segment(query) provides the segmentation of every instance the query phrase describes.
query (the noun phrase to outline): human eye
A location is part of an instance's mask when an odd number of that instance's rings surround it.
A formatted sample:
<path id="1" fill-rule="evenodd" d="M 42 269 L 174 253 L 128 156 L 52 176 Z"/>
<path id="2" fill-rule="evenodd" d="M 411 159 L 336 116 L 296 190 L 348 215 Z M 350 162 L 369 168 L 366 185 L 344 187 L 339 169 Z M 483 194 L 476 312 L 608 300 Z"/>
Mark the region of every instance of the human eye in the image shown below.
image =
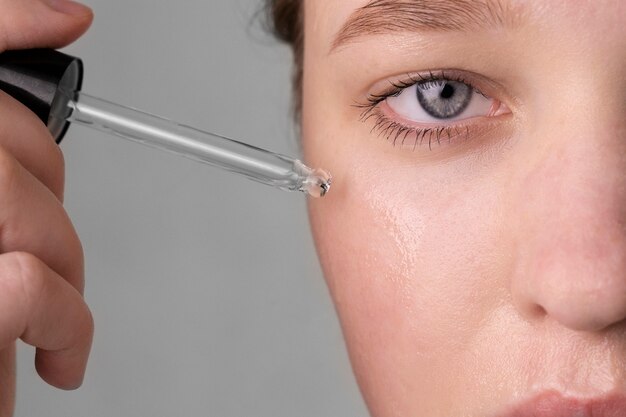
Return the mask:
<path id="1" fill-rule="evenodd" d="M 482 119 L 505 115 L 511 112 L 504 103 L 483 92 L 471 78 L 481 78 L 476 76 L 472 77 L 465 76 L 456 71 L 441 71 L 437 73 L 431 71 L 426 74 L 407 75 L 403 80 L 389 80 L 387 89 L 381 93 L 372 93 L 367 96 L 367 102 L 357 106 L 364 109 L 360 119 L 364 121 L 374 118 L 375 122 L 372 131 L 384 136 L 395 145 L 414 148 L 427 142 L 430 150 L 434 143 L 441 145 L 444 138 L 449 143 L 461 136 L 469 137 L 473 130 Z"/>

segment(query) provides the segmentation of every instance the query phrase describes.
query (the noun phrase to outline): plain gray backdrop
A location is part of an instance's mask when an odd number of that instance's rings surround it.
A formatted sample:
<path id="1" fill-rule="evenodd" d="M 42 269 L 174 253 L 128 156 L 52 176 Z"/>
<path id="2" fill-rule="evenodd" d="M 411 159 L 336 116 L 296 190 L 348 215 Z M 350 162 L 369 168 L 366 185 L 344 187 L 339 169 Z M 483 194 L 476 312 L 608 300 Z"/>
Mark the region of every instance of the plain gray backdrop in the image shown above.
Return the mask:
<path id="1" fill-rule="evenodd" d="M 86 297 L 95 317 L 96 332 L 84 386 L 76 392 L 61 392 L 43 383 L 34 372 L 32 348 L 21 344 L 18 357 L 18 391 L 16 417 L 133 417 L 137 416 L 294 417 L 366 416 L 366 412 L 351 372 L 340 331 L 317 261 L 306 218 L 305 196 L 279 191 L 188 160 L 75 125 L 62 143 L 67 165 L 66 206 L 84 245 L 86 261 Z M 86 70 L 84 92 L 290 155 L 299 154 L 290 113 L 290 52 L 265 35 L 254 16 L 262 0 L 85 0 L 95 10 L 96 20 L 87 35 L 63 51 L 83 58 Z"/>

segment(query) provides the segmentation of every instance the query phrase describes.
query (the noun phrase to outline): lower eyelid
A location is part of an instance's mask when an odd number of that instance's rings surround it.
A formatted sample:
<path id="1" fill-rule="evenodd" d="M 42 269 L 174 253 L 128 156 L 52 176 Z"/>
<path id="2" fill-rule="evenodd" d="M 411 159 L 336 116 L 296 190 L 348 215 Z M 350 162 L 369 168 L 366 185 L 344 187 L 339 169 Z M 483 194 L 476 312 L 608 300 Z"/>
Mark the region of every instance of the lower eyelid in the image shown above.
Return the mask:
<path id="1" fill-rule="evenodd" d="M 502 104 L 507 111 L 503 110 L 492 116 L 484 116 L 469 118 L 446 124 L 427 124 L 414 122 L 397 115 L 384 101 L 378 105 L 364 121 L 372 122 L 371 134 L 385 139 L 394 147 L 415 151 L 422 147 L 432 151 L 435 147 L 453 147 L 462 143 L 469 142 L 476 136 L 484 135 L 493 129 L 511 114 L 507 106 Z M 396 115 L 390 117 L 390 113 Z"/>

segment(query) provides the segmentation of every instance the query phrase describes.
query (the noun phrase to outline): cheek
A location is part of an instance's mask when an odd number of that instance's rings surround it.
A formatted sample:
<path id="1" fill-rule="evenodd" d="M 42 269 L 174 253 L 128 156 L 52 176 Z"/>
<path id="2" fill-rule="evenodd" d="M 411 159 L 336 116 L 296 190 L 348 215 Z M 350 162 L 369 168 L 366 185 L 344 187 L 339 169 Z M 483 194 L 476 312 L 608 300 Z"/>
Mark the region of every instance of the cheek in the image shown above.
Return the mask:
<path id="1" fill-rule="evenodd" d="M 415 386 L 427 383 L 434 390 L 439 380 L 449 393 L 451 381 L 459 378 L 458 367 L 450 364 L 462 362 L 473 337 L 502 297 L 495 294 L 503 291 L 508 249 L 498 209 L 501 199 L 495 190 L 502 190 L 503 186 L 467 174 L 468 167 L 400 165 L 394 152 L 371 154 L 372 150 L 337 146 L 330 159 L 325 156 L 336 178 L 334 188 L 326 199 L 311 201 L 309 205 L 310 218 L 322 267 L 339 314 L 355 371 L 366 397 L 368 393 L 395 395 L 410 387 L 425 393 L 431 388 Z M 323 157 L 310 148 L 307 156 L 321 161 Z"/>
<path id="2" fill-rule="evenodd" d="M 343 173 L 350 188 L 339 189 L 333 197 L 310 205 L 310 214 L 321 260 L 334 297 L 338 304 L 345 307 L 345 315 L 355 322 L 366 316 L 368 327 L 378 326 L 380 332 L 396 332 L 399 327 L 428 337 L 439 330 L 445 321 L 454 321 L 481 297 L 477 292 L 487 286 L 492 294 L 495 287 L 485 274 L 485 267 L 493 268 L 493 262 L 503 248 L 493 248 L 494 233 L 502 234 L 493 223 L 499 221 L 490 197 L 475 189 L 448 188 L 444 191 L 429 178 L 421 180 L 418 172 L 383 170 L 362 164 Z M 437 326 L 424 327 L 425 320 Z M 397 325 L 394 330 L 390 320 Z"/>

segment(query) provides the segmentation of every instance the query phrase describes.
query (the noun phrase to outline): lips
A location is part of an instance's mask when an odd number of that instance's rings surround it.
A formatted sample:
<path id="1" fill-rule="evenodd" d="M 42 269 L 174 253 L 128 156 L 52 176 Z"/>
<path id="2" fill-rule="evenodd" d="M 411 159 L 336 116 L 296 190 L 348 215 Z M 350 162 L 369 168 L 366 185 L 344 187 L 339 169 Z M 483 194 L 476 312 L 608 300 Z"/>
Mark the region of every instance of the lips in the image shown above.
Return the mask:
<path id="1" fill-rule="evenodd" d="M 626 417 L 626 396 L 614 394 L 602 397 L 587 399 L 578 399 L 564 396 L 556 392 L 547 392 L 541 394 L 511 408 L 508 412 L 498 415 L 498 417 Z"/>

